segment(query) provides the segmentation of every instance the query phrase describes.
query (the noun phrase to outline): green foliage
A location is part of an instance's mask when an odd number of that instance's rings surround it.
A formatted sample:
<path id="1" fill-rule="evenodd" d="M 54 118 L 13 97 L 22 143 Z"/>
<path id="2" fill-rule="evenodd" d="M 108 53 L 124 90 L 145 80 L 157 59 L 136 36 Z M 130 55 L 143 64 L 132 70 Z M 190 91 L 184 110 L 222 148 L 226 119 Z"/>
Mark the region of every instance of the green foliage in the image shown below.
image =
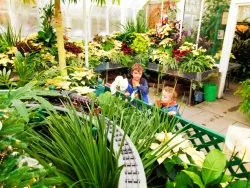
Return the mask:
<path id="1" fill-rule="evenodd" d="M 48 91 L 39 89 L 36 85 L 37 85 L 37 82 L 30 82 L 24 86 L 17 89 L 13 91 L 11 90 L 6 94 L 0 95 L 0 109 L 2 109 L 10 107 L 13 103 L 13 101 L 18 100 L 23 100 L 34 99 L 34 97 L 43 96 L 59 96 L 59 94 L 57 92 L 53 91 Z"/>
<path id="2" fill-rule="evenodd" d="M 248 180 L 237 180 L 233 182 L 226 187 L 227 188 L 246 188 L 250 187 L 250 181 Z"/>
<path id="3" fill-rule="evenodd" d="M 240 110 L 244 113 L 248 114 L 248 115 L 250 119 L 250 79 L 248 79 L 246 80 L 242 82 L 241 81 L 241 85 L 236 92 L 237 95 L 241 96 L 242 100 L 240 106 Z"/>
<path id="4" fill-rule="evenodd" d="M 35 53 L 27 54 L 29 55 L 24 56 L 19 52 L 17 52 L 16 57 L 15 61 L 14 59 L 15 67 L 16 71 L 19 77 L 18 85 L 21 86 L 23 86 L 35 77 L 35 76 L 38 72 L 41 61 L 39 54 Z"/>
<path id="5" fill-rule="evenodd" d="M 132 32 L 139 33 L 146 33 L 148 31 L 148 27 L 146 22 L 146 18 L 147 19 L 144 11 L 142 10 L 140 10 L 137 15 L 136 18 L 136 22 L 135 22 L 132 20 L 128 20 L 125 26 L 123 26 L 123 33 L 134 33 Z"/>
<path id="6" fill-rule="evenodd" d="M 218 187 L 221 182 L 223 182 L 223 176 L 225 176 L 225 171 L 226 165 L 227 163 L 225 154 L 224 154 L 220 151 L 216 149 L 211 151 L 207 154 L 202 166 L 201 172 L 200 172 L 196 170 L 189 169 L 181 171 L 185 173 L 192 179 L 192 180 L 194 184 L 199 185 L 197 186 L 201 188 L 210 187 Z"/>
<path id="7" fill-rule="evenodd" d="M 126 131 L 132 141 L 135 145 L 141 157 L 147 177 L 151 177 L 150 176 L 152 172 L 153 166 L 157 159 L 155 155 L 158 151 L 159 157 L 175 147 L 167 147 L 168 142 L 164 143 L 156 152 L 151 150 L 150 147 L 153 142 L 155 142 L 155 134 L 162 131 L 166 131 L 170 132 L 174 130 L 175 125 L 177 124 L 177 120 L 175 118 L 169 119 L 167 115 L 160 114 L 158 109 L 155 108 L 149 111 L 145 106 L 141 105 L 139 106 L 140 110 L 134 106 L 130 105 L 121 98 L 116 97 L 111 95 L 111 93 L 107 92 L 98 97 L 98 102 L 102 110 L 103 108 L 108 110 L 104 112 L 108 118 L 116 120 L 121 128 Z M 121 122 L 121 116 L 123 117 Z M 165 148 L 164 151 L 161 149 Z"/>
<path id="8" fill-rule="evenodd" d="M 26 134 L 26 128 L 29 118 L 30 112 L 26 108 L 24 103 L 17 99 L 12 98 L 14 99 L 9 102 L 14 106 L 1 106 L 0 113 L 1 111 L 0 122 L 0 170 L 0 186 L 7 187 L 30 187 L 28 186 L 37 187 L 49 187 L 53 185 L 58 185 L 62 183 L 62 179 L 56 176 L 54 167 L 50 167 L 48 164 L 46 169 L 39 164 L 37 160 L 29 157 L 25 150 L 28 146 L 28 138 Z"/>
<path id="9" fill-rule="evenodd" d="M 203 14 L 202 21 L 201 34 L 203 37 L 207 37 L 211 40 L 215 39 L 214 38 L 214 35 L 217 35 L 217 31 L 215 31 L 217 21 L 219 19 L 216 14 L 219 9 L 221 9 L 223 13 L 223 11 L 227 11 L 229 7 L 229 0 L 206 0 L 205 3 L 206 8 Z"/>
<path id="10" fill-rule="evenodd" d="M 206 157 L 203 164 L 202 169 L 202 178 L 205 186 L 206 185 L 212 183 L 212 182 L 221 177 L 222 173 L 223 173 L 226 166 L 226 156 L 221 151 L 217 150 L 212 150 Z"/>
<path id="11" fill-rule="evenodd" d="M 3 40 L 2 39 L 2 34 L 0 34 L 0 53 L 3 53 L 7 51 L 8 49 L 8 44 Z"/>
<path id="12" fill-rule="evenodd" d="M 148 31 L 148 27 L 146 23 L 146 19 L 147 19 L 143 10 L 140 10 L 137 15 L 136 19 L 136 23 L 132 20 L 128 20 L 126 24 L 127 25 L 122 26 L 123 30 L 123 31 L 120 35 L 116 37 L 116 39 L 127 43 L 127 44 L 131 44 L 134 38 L 133 33 L 146 33 Z"/>
<path id="13" fill-rule="evenodd" d="M 111 40 L 109 39 L 105 41 L 102 45 L 104 51 L 108 51 L 112 49 L 113 49 L 114 45 L 114 42 Z"/>
<path id="14" fill-rule="evenodd" d="M 241 67 L 237 73 L 237 74 L 241 76 L 237 76 L 238 79 L 244 80 L 250 77 L 250 28 L 249 28 L 244 32 L 236 30 L 232 48 L 232 53 L 235 57 L 235 61 L 239 64 L 241 65 Z"/>
<path id="15" fill-rule="evenodd" d="M 135 33 L 134 36 L 135 34 L 135 38 L 132 43 L 131 47 L 135 52 L 139 54 L 142 53 L 140 54 L 144 53 L 148 53 L 149 44 L 149 40 L 146 38 L 147 37 L 141 34 Z"/>
<path id="16" fill-rule="evenodd" d="M 6 68 L 3 68 L 3 70 L 0 70 L 0 87 L 5 86 L 8 88 L 10 88 L 11 84 L 10 77 L 11 73 L 11 69 L 7 71 Z"/>
<path id="17" fill-rule="evenodd" d="M 18 33 L 17 34 L 8 22 L 7 28 L 5 32 L 1 31 L 0 32 L 0 53 L 7 51 L 8 47 L 11 47 L 16 45 L 21 39 L 21 28 L 20 28 Z"/>
<path id="18" fill-rule="evenodd" d="M 204 55 L 206 54 L 195 55 L 192 53 L 188 53 L 187 55 L 183 57 L 182 61 L 180 63 L 180 69 L 184 72 L 201 72 L 212 69 L 214 62 L 214 60 L 209 56 Z"/>
<path id="19" fill-rule="evenodd" d="M 38 33 L 37 40 L 35 41 L 39 42 L 43 42 L 45 45 L 46 46 L 50 47 L 54 44 L 56 43 L 56 37 L 55 32 L 52 26 L 52 24 L 54 17 L 54 3 L 53 5 L 51 0 L 49 5 L 48 3 L 43 9 L 42 8 L 43 14 L 40 18 L 43 20 L 42 23 L 42 31 L 41 29 Z"/>
<path id="20" fill-rule="evenodd" d="M 117 187 L 120 174 L 122 167 L 118 165 L 118 160 L 119 154 L 115 154 L 113 150 L 113 140 L 108 145 L 108 130 L 106 126 L 105 116 L 95 119 L 92 115 L 88 118 L 84 116 L 79 116 L 72 107 L 67 107 L 65 117 L 57 112 L 46 111 L 50 115 L 45 120 L 50 134 L 46 135 L 40 132 L 32 131 L 30 133 L 32 143 L 30 148 L 30 152 L 35 157 L 41 161 L 48 163 L 52 162 L 60 171 L 60 176 L 66 178 L 68 186 L 87 187 Z M 97 129 L 97 134 L 92 134 L 93 126 Z M 43 108 L 47 109 L 47 104 L 42 103 Z M 114 140 L 115 127 L 113 127 L 113 132 L 112 137 Z"/>

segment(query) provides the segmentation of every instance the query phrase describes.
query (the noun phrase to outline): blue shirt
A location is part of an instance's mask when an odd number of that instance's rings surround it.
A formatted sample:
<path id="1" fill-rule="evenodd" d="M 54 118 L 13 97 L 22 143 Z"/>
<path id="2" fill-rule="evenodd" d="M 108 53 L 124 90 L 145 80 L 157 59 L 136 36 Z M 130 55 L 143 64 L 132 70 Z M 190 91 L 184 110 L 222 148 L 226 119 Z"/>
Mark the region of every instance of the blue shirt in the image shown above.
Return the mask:
<path id="1" fill-rule="evenodd" d="M 148 103 L 148 92 L 149 94 L 148 84 L 146 80 L 147 79 L 141 78 L 140 81 L 140 86 L 136 87 L 133 87 L 132 82 L 132 80 L 129 80 L 128 89 L 127 87 L 127 92 L 131 93 L 130 94 L 130 97 L 131 95 L 134 91 L 138 91 L 139 95 L 139 99 L 143 100 L 146 103 Z"/>

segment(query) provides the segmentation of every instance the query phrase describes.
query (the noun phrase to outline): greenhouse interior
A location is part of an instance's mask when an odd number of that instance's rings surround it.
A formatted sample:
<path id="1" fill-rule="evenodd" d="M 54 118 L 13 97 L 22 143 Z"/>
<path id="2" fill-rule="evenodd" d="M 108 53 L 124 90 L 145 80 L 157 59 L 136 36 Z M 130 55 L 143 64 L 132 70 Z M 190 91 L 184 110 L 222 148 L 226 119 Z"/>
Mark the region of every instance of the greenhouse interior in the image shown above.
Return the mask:
<path id="1" fill-rule="evenodd" d="M 80 187 L 93 188 L 239 188 L 250 188 L 250 0 L 21 0 L 0 0 L 0 188 Z"/>

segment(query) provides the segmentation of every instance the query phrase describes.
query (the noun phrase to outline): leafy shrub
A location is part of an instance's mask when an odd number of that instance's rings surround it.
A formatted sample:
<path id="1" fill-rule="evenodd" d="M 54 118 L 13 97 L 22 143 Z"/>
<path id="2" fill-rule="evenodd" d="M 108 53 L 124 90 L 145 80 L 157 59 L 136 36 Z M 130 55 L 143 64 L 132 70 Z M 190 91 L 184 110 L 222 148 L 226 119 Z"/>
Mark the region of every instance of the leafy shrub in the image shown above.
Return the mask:
<path id="1" fill-rule="evenodd" d="M 237 73 L 237 78 L 244 80 L 250 77 L 250 28 L 248 25 L 248 29 L 245 31 L 236 30 L 235 35 L 235 36 L 232 48 L 232 54 L 235 56 L 236 62 L 240 64 L 241 66 L 240 70 Z"/>
<path id="2" fill-rule="evenodd" d="M 240 110 L 244 113 L 248 114 L 248 115 L 250 119 L 250 79 L 248 79 L 246 80 L 242 82 L 241 81 L 241 85 L 236 92 L 237 95 L 241 96 L 242 100 L 240 106 Z"/>
<path id="3" fill-rule="evenodd" d="M 39 31 L 38 34 L 36 41 L 39 42 L 43 42 L 46 46 L 50 47 L 54 44 L 56 43 L 56 35 L 54 30 L 52 26 L 52 24 L 54 16 L 54 4 L 51 3 L 47 5 L 41 10 L 43 11 L 43 15 L 40 17 L 43 21 L 42 22 L 42 30 Z"/>
<path id="4" fill-rule="evenodd" d="M 0 53 L 6 52 L 7 51 L 9 47 L 15 46 L 21 39 L 21 28 L 20 28 L 18 33 L 16 33 L 12 27 L 11 27 L 9 23 L 5 32 L 4 31 L 0 31 Z"/>
<path id="5" fill-rule="evenodd" d="M 68 50 L 66 51 L 71 52 L 76 55 L 82 53 L 83 52 L 82 48 L 76 45 L 76 44 L 72 42 L 68 42 L 64 44 L 65 50 Z"/>

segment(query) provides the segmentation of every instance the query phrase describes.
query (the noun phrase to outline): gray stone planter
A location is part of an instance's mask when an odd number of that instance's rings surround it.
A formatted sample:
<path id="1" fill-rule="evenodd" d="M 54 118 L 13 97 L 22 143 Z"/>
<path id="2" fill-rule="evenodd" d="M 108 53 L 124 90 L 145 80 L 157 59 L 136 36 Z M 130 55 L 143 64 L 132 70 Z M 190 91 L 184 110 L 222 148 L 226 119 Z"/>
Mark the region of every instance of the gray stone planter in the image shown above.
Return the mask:
<path id="1" fill-rule="evenodd" d="M 113 63 L 109 62 L 108 65 L 108 69 L 115 69 L 119 68 L 123 68 L 126 67 L 118 63 Z"/>
<path id="2" fill-rule="evenodd" d="M 149 62 L 147 65 L 147 69 L 157 71 L 159 71 L 159 64 Z"/>
<path id="3" fill-rule="evenodd" d="M 95 67 L 94 70 L 94 71 L 98 72 L 105 71 L 108 67 L 108 63 L 106 62 L 102 62 L 102 63 Z"/>
<path id="4" fill-rule="evenodd" d="M 201 81 L 208 77 L 211 74 L 217 71 L 216 69 L 212 69 L 214 70 L 210 70 L 202 72 L 189 72 L 191 73 L 181 72 L 179 70 L 178 75 L 179 76 L 190 80 Z"/>

